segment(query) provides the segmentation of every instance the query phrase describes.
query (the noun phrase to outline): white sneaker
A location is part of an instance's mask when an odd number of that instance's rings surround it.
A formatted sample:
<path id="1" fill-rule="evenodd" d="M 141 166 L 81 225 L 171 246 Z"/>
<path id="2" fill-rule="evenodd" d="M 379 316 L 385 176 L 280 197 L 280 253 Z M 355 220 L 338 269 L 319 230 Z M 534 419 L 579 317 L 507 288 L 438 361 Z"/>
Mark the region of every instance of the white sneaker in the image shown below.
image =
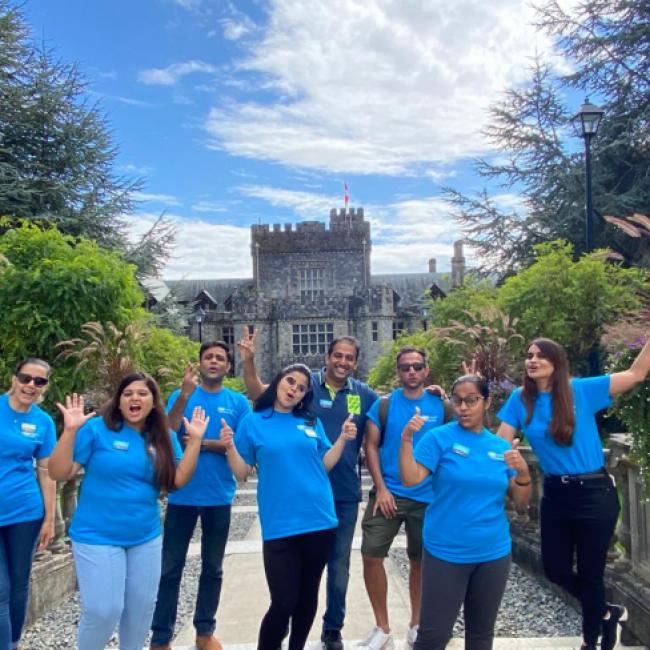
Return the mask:
<path id="1" fill-rule="evenodd" d="M 391 633 L 385 633 L 380 627 L 374 627 L 362 641 L 358 643 L 358 646 L 370 650 L 392 650 L 394 646 L 393 637 Z"/>
<path id="2" fill-rule="evenodd" d="M 406 637 L 406 642 L 409 647 L 413 648 L 415 641 L 416 641 L 419 625 L 413 627 L 409 627 Z"/>

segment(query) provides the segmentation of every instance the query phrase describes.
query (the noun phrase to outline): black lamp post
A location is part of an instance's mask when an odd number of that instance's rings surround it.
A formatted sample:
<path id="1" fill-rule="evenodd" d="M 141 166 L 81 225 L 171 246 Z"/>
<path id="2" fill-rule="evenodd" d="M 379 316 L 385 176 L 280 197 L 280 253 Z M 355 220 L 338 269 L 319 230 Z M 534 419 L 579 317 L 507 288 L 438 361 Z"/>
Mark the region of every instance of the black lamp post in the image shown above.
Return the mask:
<path id="1" fill-rule="evenodd" d="M 576 115 L 573 120 L 580 135 L 584 138 L 585 144 L 585 190 L 586 220 L 586 252 L 591 252 L 593 249 L 593 217 L 592 194 L 591 149 L 591 139 L 596 135 L 604 110 L 590 103 L 587 97 L 584 103 Z"/>
<path id="2" fill-rule="evenodd" d="M 198 331 L 199 343 L 202 343 L 202 323 L 206 315 L 206 311 L 199 305 L 195 313 L 195 320 L 198 327 Z"/>

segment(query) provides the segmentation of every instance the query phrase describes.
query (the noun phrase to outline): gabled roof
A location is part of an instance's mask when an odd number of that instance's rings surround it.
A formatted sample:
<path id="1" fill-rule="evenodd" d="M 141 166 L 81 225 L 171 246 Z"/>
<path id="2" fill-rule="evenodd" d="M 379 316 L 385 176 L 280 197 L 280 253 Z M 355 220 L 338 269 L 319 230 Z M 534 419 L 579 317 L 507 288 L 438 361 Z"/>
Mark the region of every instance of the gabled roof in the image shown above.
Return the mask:
<path id="1" fill-rule="evenodd" d="M 371 286 L 388 285 L 396 292 L 400 299 L 399 306 L 404 307 L 415 305 L 421 302 L 424 294 L 430 290 L 434 285 L 441 291 L 446 294 L 450 289 L 450 285 L 448 274 L 430 273 L 399 273 L 395 274 L 375 274 L 371 276 Z"/>
<path id="2" fill-rule="evenodd" d="M 253 286 L 253 279 L 242 279 L 172 280 L 168 280 L 167 284 L 179 302 L 186 303 L 195 302 L 202 292 L 222 308 L 227 298 L 236 290 L 251 287 Z"/>

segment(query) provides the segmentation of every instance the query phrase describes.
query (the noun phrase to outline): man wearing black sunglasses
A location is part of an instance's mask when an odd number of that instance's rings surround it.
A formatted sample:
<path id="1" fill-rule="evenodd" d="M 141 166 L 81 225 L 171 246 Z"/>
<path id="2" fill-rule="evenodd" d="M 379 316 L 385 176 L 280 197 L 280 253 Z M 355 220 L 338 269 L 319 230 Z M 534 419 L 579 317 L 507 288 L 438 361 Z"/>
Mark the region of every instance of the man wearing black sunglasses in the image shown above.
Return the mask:
<path id="1" fill-rule="evenodd" d="M 401 483 L 398 463 L 402 432 L 413 416 L 418 414 L 426 423 L 413 437 L 419 439 L 427 429 L 442 425 L 445 420 L 445 407 L 441 397 L 425 389 L 429 374 L 425 350 L 414 347 L 402 347 L 396 356 L 396 370 L 402 386 L 388 397 L 375 402 L 368 413 L 366 428 L 366 462 L 374 482 L 362 523 L 363 534 L 361 551 L 364 565 L 364 579 L 375 618 L 375 626 L 359 646 L 373 650 L 390 650 L 394 643 L 390 628 L 387 607 L 387 582 L 384 560 L 403 522 L 406 530 L 409 562 L 409 588 L 411 604 L 411 617 L 406 637 L 407 645 L 412 647 L 417 633 L 420 604 L 420 563 L 422 551 L 422 529 L 424 514 L 432 492 L 430 480 L 426 480 L 416 486 L 408 488 Z"/>

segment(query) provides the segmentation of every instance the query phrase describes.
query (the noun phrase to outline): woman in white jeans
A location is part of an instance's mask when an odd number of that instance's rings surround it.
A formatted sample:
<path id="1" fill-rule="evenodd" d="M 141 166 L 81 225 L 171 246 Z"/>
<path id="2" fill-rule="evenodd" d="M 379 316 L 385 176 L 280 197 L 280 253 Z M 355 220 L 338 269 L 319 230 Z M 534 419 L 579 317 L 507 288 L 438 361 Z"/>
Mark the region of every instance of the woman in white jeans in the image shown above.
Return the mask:
<path id="1" fill-rule="evenodd" d="M 141 650 L 153 615 L 161 567 L 161 536 L 158 498 L 161 491 L 170 491 L 187 483 L 193 474 L 202 439 L 209 419 L 201 408 L 195 409 L 191 422 L 183 422 L 189 439 L 182 459 L 179 443 L 170 431 L 156 382 L 145 373 L 131 373 L 124 378 L 98 418 L 92 413 L 84 414 L 84 399 L 76 394 L 66 397 L 65 405 L 57 404 L 64 417 L 64 429 L 50 461 L 50 475 L 56 480 L 68 480 L 84 466 L 85 472 L 78 507 L 72 519 L 70 534 L 82 605 L 78 634 L 78 650 L 104 650 L 119 620 L 120 650 Z"/>

